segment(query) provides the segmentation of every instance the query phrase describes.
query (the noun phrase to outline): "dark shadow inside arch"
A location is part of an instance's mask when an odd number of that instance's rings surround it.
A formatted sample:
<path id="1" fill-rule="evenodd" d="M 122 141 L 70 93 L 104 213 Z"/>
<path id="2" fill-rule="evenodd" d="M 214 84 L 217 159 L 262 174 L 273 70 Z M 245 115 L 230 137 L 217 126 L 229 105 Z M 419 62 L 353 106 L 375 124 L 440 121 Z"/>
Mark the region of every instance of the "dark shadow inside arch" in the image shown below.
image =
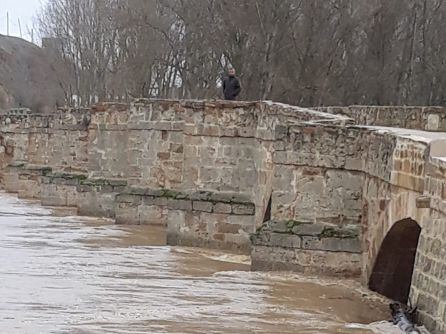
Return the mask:
<path id="1" fill-rule="evenodd" d="M 375 263 L 369 282 L 369 288 L 374 291 L 394 300 L 407 304 L 409 296 L 417 248 L 421 231 L 421 227 L 413 219 L 406 219 L 396 223 L 387 234 L 382 244 Z"/>
<path id="2" fill-rule="evenodd" d="M 268 202 L 267 208 L 266 208 L 263 221 L 264 223 L 270 221 L 271 219 L 271 215 L 272 199 L 272 195 L 271 195 Z"/>

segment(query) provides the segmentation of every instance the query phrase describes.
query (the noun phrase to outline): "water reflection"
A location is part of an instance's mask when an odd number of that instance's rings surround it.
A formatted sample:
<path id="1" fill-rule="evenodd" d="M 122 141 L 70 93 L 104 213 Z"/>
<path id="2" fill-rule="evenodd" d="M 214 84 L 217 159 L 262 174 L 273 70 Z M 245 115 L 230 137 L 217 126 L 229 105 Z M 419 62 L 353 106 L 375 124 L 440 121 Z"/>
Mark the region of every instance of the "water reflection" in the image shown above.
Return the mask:
<path id="1" fill-rule="evenodd" d="M 79 218 L 56 218 L 51 216 L 51 212 L 33 203 L 24 202 L 0 192 L 0 333 L 228 333 L 372 333 L 367 327 L 356 329 L 345 325 L 352 322 L 367 323 L 388 317 L 384 303 L 372 295 L 365 296 L 358 283 L 315 280 L 294 275 L 255 273 L 249 272 L 249 259 L 217 252 L 185 248 L 172 248 L 165 246 L 164 229 L 153 227 L 129 227 L 112 225 L 110 221 Z"/>

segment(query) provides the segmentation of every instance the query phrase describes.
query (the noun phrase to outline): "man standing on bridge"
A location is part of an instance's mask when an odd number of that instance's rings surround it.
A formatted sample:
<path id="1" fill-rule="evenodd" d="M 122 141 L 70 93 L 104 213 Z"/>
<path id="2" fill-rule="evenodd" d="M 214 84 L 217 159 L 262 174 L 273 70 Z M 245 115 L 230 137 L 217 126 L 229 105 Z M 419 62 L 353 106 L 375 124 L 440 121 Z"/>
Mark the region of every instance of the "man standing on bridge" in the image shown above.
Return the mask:
<path id="1" fill-rule="evenodd" d="M 236 100 L 237 96 L 240 94 L 241 90 L 241 86 L 239 80 L 236 76 L 236 72 L 234 68 L 230 68 L 228 71 L 228 77 L 224 78 L 223 83 L 223 91 L 225 99 L 226 100 L 232 100 L 230 101 Z"/>

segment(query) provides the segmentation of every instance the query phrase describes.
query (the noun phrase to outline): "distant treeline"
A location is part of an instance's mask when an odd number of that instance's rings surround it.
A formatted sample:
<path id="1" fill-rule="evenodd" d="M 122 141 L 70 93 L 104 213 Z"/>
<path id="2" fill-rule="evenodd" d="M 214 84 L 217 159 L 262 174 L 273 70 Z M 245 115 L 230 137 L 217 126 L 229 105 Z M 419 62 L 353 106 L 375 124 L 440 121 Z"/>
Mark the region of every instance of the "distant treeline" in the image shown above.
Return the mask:
<path id="1" fill-rule="evenodd" d="M 446 99 L 446 0 L 108 0 L 48 0 L 40 16 L 39 23 L 42 36 L 57 38 L 54 43 L 73 66 L 76 81 L 69 86 L 68 96 L 76 96 L 76 101 L 86 105 L 97 99 L 127 99 L 135 97 L 216 98 L 221 96 L 217 84 L 228 64 L 237 68 L 243 86 L 242 99 L 248 100 L 267 99 L 305 106 L 366 104 L 442 105 Z"/>

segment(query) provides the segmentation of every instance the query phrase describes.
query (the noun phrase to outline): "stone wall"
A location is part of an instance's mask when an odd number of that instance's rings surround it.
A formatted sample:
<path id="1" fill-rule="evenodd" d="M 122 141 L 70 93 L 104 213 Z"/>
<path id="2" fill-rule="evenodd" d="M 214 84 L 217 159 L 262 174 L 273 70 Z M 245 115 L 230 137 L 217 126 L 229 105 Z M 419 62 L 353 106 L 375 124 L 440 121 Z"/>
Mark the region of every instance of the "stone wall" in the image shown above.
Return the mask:
<path id="1" fill-rule="evenodd" d="M 410 218 L 421 224 L 426 212 L 418 208 L 417 201 L 422 197 L 424 190 L 424 181 L 425 167 L 429 153 L 429 143 L 410 139 L 393 136 L 392 141 L 392 148 L 388 156 L 388 172 L 381 174 L 375 174 L 367 173 L 363 187 L 363 214 L 364 240 L 363 244 L 365 248 L 363 267 L 363 278 L 366 282 L 370 276 L 374 263 L 382 242 L 393 225 L 399 221 Z"/>
<path id="2" fill-rule="evenodd" d="M 360 225 L 342 225 L 295 221 L 270 221 L 265 224 L 253 235 L 252 240 L 254 246 L 251 254 L 253 262 L 252 270 L 277 270 L 296 271 L 308 274 L 320 274 L 347 277 L 358 277 L 361 273 L 362 251 Z"/>
<path id="3" fill-rule="evenodd" d="M 14 160 L 18 161 L 21 160 L 26 161 L 26 152 L 28 137 L 24 131 L 18 131 L 21 126 L 29 126 L 30 111 L 26 109 L 21 109 L 19 110 L 11 110 L 5 113 L 0 113 L 0 153 L 1 163 L 0 167 L 4 168 L 9 163 Z"/>
<path id="4" fill-rule="evenodd" d="M 93 178 L 125 178 L 130 185 L 136 185 L 156 189 L 188 190 L 192 189 L 219 192 L 236 192 L 250 197 L 259 209 L 255 212 L 257 225 L 261 222 L 271 192 L 272 176 L 272 154 L 277 137 L 287 134 L 287 125 L 311 120 L 318 121 L 347 122 L 345 118 L 280 104 L 253 102 L 226 102 L 190 101 L 140 100 L 130 106 L 107 104 L 93 108 L 89 136 L 89 176 Z"/>
<path id="5" fill-rule="evenodd" d="M 277 258 L 286 263 L 292 264 L 297 268 L 304 268 L 304 272 L 314 272 L 318 267 L 323 273 L 357 276 L 364 272 L 364 260 L 358 260 L 363 252 L 363 239 L 367 240 L 367 225 L 363 218 L 369 213 L 366 209 L 363 188 L 367 177 L 390 181 L 392 173 L 392 156 L 396 141 L 395 136 L 350 126 L 304 123 L 290 127 L 288 135 L 283 138 L 281 147 L 277 147 L 273 155 L 274 171 L 271 211 L 271 219 L 280 224 L 304 226 L 306 230 L 316 231 L 314 235 L 301 235 L 291 230 L 278 232 L 268 228 L 267 222 L 254 239 L 253 269 L 277 268 Z M 290 238 L 301 244 L 305 251 L 301 251 L 299 246 L 290 251 L 289 242 Z M 275 234 L 271 242 L 268 256 L 265 241 L 271 233 Z M 325 238 L 324 230 L 340 232 L 329 238 Z M 302 237 L 310 237 L 315 240 L 308 246 Z M 333 263 L 333 268 L 323 268 L 328 263 Z M 341 262 L 332 261 L 337 255 Z M 354 234 L 342 232 L 354 230 Z M 298 253 L 307 255 L 296 256 L 296 248 Z M 313 257 L 319 260 L 314 262 Z M 283 235 L 281 239 L 277 234 Z"/>
<path id="6" fill-rule="evenodd" d="M 274 165 L 272 216 L 279 220 L 294 220 L 302 222 L 320 222 L 338 224 L 358 224 L 361 213 L 361 189 L 363 176 L 354 170 L 355 166 L 360 167 L 361 157 L 364 153 L 364 149 L 360 147 L 361 137 L 357 129 L 328 126 L 303 125 L 290 128 L 290 133 L 284 141 L 285 144 L 283 150 L 276 150 L 273 157 Z"/>
<path id="7" fill-rule="evenodd" d="M 248 102 L 140 100 L 129 105 L 108 103 L 96 105 L 89 110 L 61 110 L 52 116 L 26 112 L 15 114 L 11 112 L 3 115 L 2 138 L 3 153 L 10 156 L 2 173 L 4 187 L 10 191 L 18 192 L 20 196 L 40 199 L 44 205 L 63 206 L 75 209 L 80 214 L 117 218 L 119 223 L 162 224 L 169 227 L 169 239 L 172 243 L 209 245 L 249 251 L 249 235 L 261 224 L 272 190 L 274 164 L 272 158 L 278 138 L 286 136 L 289 126 L 305 122 L 331 122 L 338 125 L 348 122 L 346 118 L 295 107 L 267 102 Z M 170 198 L 169 202 L 175 202 L 174 209 L 165 206 L 162 198 L 156 198 L 150 203 L 150 196 L 125 193 L 126 187 L 138 187 L 150 192 L 162 191 L 186 193 L 203 192 L 226 198 L 235 194 L 243 197 L 245 202 L 233 202 L 230 211 L 224 202 L 212 201 L 192 202 L 192 209 L 174 213 L 184 206 L 184 199 Z M 169 223 L 167 218 L 172 215 L 178 217 L 176 224 Z M 120 199 L 133 197 L 136 202 L 126 203 Z M 256 209 L 243 209 L 245 204 Z M 198 210 L 195 206 L 203 206 L 206 210 Z M 246 215 L 238 214 L 240 210 L 246 210 Z"/>
<path id="8" fill-rule="evenodd" d="M 415 137 L 394 129 L 373 126 L 399 126 L 416 129 L 443 130 L 445 117 L 439 108 L 375 108 L 357 107 L 324 109 L 327 113 L 268 102 L 138 100 L 131 104 L 100 104 L 88 110 L 63 110 L 51 115 L 39 115 L 22 109 L 0 114 L 0 182 L 4 188 L 23 197 L 40 199 L 44 205 L 65 207 L 78 214 L 115 218 L 119 224 L 160 224 L 167 227 L 169 244 L 224 248 L 246 253 L 252 250 L 253 270 L 296 270 L 304 273 L 360 277 L 367 284 L 382 243 L 394 224 L 409 217 L 422 227 L 412 287 L 412 297 L 420 306 L 421 318 L 435 334 L 444 332 L 446 314 L 444 298 L 445 267 L 446 151 L 441 134 L 434 137 L 417 132 Z M 355 121 L 369 126 L 356 126 Z"/>
<path id="9" fill-rule="evenodd" d="M 444 200 L 446 185 L 444 185 L 445 158 L 437 157 L 443 151 L 437 147 L 443 143 L 430 138 L 428 134 L 424 138 L 418 133 L 411 137 L 407 132 L 393 129 L 371 128 L 303 123 L 288 129 L 288 134 L 277 144 L 273 154 L 273 179 L 271 209 L 271 221 L 265 222 L 253 237 L 253 269 L 266 270 L 295 270 L 311 274 L 318 273 L 344 276 L 361 276 L 364 284 L 368 284 L 382 242 L 395 223 L 410 218 L 417 222 L 422 228 L 412 285 L 411 299 L 421 307 L 420 317 L 434 333 L 443 333 L 445 304 L 438 294 L 445 289 L 446 271 L 441 270 L 446 247 L 444 235 L 446 220 L 441 210 L 445 210 Z"/>
<path id="10" fill-rule="evenodd" d="M 442 107 L 424 107 L 402 106 L 350 106 L 348 107 L 325 107 L 317 108 L 318 110 L 338 115 L 343 115 L 354 120 L 356 125 L 380 126 L 431 131 L 446 132 L 446 108 Z"/>
<path id="11" fill-rule="evenodd" d="M 446 329 L 446 231 L 446 160 L 443 158 L 432 158 L 426 167 L 425 190 L 425 198 L 417 204 L 426 212 L 422 220 L 421 225 L 423 229 L 420 237 L 412 285 L 412 299 L 420 307 L 420 319 L 435 333 L 444 333 Z"/>
<path id="12" fill-rule="evenodd" d="M 167 187 L 176 188 L 182 182 L 182 161 L 183 155 L 181 151 L 183 124 L 181 114 L 174 111 L 177 105 L 165 106 L 161 103 L 146 104 L 142 103 L 136 103 L 129 106 L 125 105 L 107 104 L 96 106 L 92 111 L 92 117 L 89 134 L 89 164 L 88 169 L 90 177 L 97 178 L 126 178 L 130 184 L 137 184 L 155 187 Z"/>
<path id="13" fill-rule="evenodd" d="M 167 227 L 168 243 L 174 245 L 179 244 L 187 246 L 195 246 L 230 249 L 234 251 L 249 252 L 250 248 L 250 236 L 254 231 L 254 220 L 255 206 L 249 199 L 240 194 L 220 193 L 205 191 L 192 192 L 188 193 L 169 190 L 158 190 L 136 187 L 130 187 L 119 194 L 117 199 L 116 220 L 117 224 L 151 224 L 161 224 Z"/>
<path id="14" fill-rule="evenodd" d="M 10 161 L 25 161 L 30 164 L 50 166 L 56 169 L 63 170 L 82 170 L 86 171 L 88 158 L 87 151 L 88 125 L 90 121 L 90 114 L 88 110 L 60 110 L 56 113 L 52 114 L 41 114 L 33 113 L 25 109 L 9 111 L 0 115 L 0 130 L 3 149 L 10 157 Z"/>

